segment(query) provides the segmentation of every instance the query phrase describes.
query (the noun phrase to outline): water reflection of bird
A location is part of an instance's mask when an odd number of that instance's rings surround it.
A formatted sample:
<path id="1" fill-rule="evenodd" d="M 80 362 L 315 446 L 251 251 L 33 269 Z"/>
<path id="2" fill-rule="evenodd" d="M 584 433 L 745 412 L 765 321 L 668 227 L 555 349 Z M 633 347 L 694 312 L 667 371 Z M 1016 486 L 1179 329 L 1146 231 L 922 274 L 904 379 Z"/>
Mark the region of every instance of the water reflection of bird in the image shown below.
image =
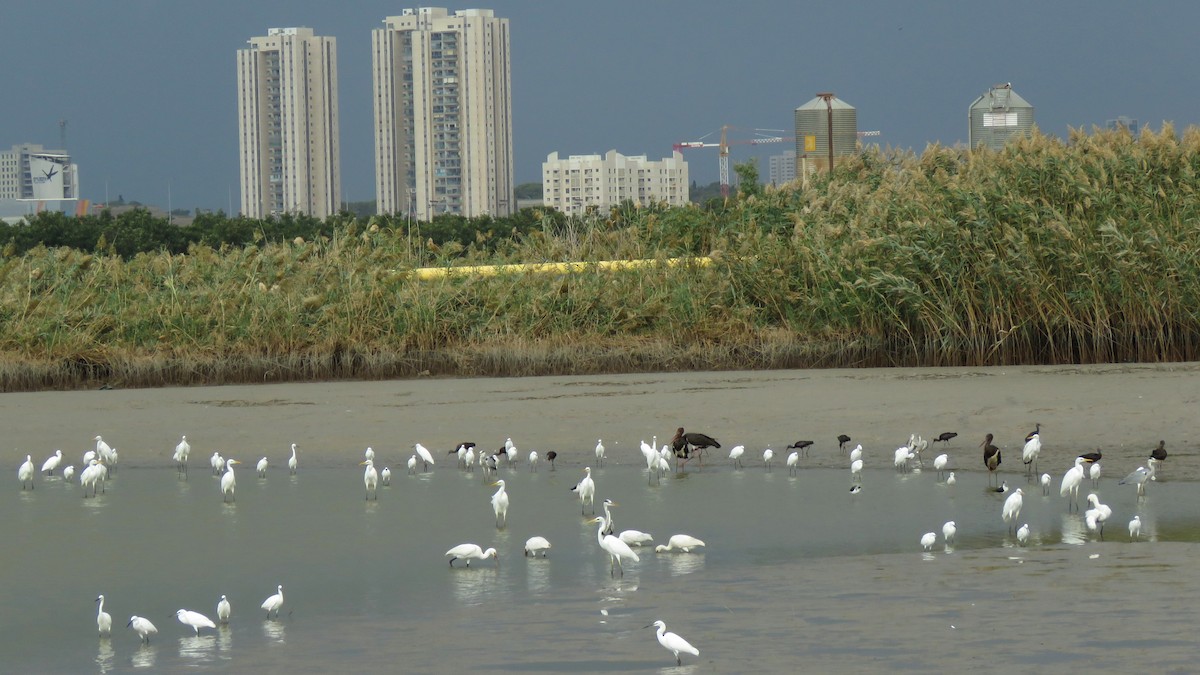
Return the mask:
<path id="1" fill-rule="evenodd" d="M 680 636 L 673 632 L 665 632 L 665 624 L 662 620 L 657 620 L 653 623 L 643 628 L 655 627 L 658 641 L 665 649 L 672 652 L 676 659 L 678 667 L 682 665 L 680 654 L 681 652 L 691 654 L 695 656 L 699 656 L 699 651 L 686 640 Z"/>
<path id="2" fill-rule="evenodd" d="M 985 439 L 981 445 L 983 449 L 983 461 L 989 472 L 989 483 L 991 478 L 997 470 L 1002 460 L 1000 449 L 992 443 L 994 434 L 988 433 Z"/>

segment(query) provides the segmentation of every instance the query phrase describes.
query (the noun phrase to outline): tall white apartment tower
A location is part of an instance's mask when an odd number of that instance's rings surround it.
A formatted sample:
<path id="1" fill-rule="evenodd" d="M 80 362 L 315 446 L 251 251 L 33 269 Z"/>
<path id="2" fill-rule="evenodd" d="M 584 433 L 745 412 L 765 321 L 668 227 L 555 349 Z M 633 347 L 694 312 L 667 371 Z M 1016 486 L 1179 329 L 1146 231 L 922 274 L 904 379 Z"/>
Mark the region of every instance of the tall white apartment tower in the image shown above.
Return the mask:
<path id="1" fill-rule="evenodd" d="M 337 212 L 341 202 L 341 179 L 339 152 L 336 38 L 316 36 L 309 27 L 269 28 L 267 36 L 249 39 L 249 47 L 237 51 L 241 213 L 254 219 L 294 212 L 324 218 Z"/>
<path id="2" fill-rule="evenodd" d="M 377 208 L 379 213 L 402 214 L 426 221 L 437 214 L 450 213 L 471 217 L 482 215 L 504 216 L 514 212 L 509 21 L 484 8 L 449 12 L 443 8 L 423 7 L 385 18 L 383 27 L 372 31 L 372 44 Z"/>

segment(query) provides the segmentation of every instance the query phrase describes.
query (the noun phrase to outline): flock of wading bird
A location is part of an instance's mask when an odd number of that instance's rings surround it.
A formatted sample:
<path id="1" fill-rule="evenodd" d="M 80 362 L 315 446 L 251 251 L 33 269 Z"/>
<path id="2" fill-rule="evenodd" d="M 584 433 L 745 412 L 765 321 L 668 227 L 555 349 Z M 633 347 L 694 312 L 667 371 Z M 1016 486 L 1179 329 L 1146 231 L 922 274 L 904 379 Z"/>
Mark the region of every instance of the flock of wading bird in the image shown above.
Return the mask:
<path id="1" fill-rule="evenodd" d="M 651 445 L 642 440 L 640 446 L 651 482 L 674 470 L 683 471 L 690 460 L 698 457 L 702 467 L 704 452 L 722 447 L 715 437 L 679 428 L 670 442 L 657 449 L 657 436 Z M 615 532 L 612 510 L 618 504 L 607 498 L 602 503 L 605 515 L 587 521 L 597 526 L 597 543 L 610 559 L 610 575 L 624 574 L 623 562 L 640 560 L 634 549 L 654 542 L 651 534 L 631 529 Z M 509 437 L 496 452 L 478 451 L 475 442 L 462 442 L 449 452 L 463 471 L 479 470 L 494 478 L 501 465 L 514 468 L 523 460 L 536 472 L 542 457 L 534 450 L 523 454 Z M 95 436 L 95 449 L 85 452 L 78 478 L 84 497 L 96 496 L 117 466 L 120 454 L 99 436 Z M 1099 450 L 1077 456 L 1060 481 L 1059 495 L 1068 499 L 1068 510 L 1079 510 L 1079 489 L 1085 479 L 1099 484 L 1102 454 Z M 1036 474 L 1042 446 L 1040 422 L 1025 438 L 1021 456 L 1030 483 L 1036 479 L 1045 495 L 1050 493 L 1053 479 L 1049 473 Z M 1117 484 L 1134 484 L 1139 498 L 1144 497 L 1147 484 L 1156 479 L 1157 465 L 1168 457 L 1163 440 L 1148 456 L 1146 466 L 1139 466 Z M 894 468 L 901 473 L 923 465 L 922 454 L 931 443 L 915 434 L 894 452 Z M 235 465 L 242 463 L 214 452 L 208 463 L 218 478 L 223 501 L 236 500 Z M 1023 546 L 1031 534 L 1027 523 L 1017 526 L 1025 490 L 1017 488 L 1004 500 L 1001 517 Z M 989 432 L 981 444 L 983 463 L 989 474 L 989 488 L 1002 493 L 1010 492 L 1006 482 L 999 482 L 998 471 L 1004 456 Z M 363 459 L 365 499 L 377 499 L 379 484 L 390 484 L 391 468 L 376 471 L 374 449 L 367 447 Z M 839 450 L 849 456 L 852 493 L 862 490 L 863 452 L 861 444 L 848 450 L 851 437 L 841 433 L 837 438 Z M 465 542 L 446 551 L 450 566 L 461 559 L 468 567 L 472 560 L 499 559 L 497 550 Z M 699 654 L 698 650 L 679 635 L 667 631 L 661 619 L 645 628 L 655 627 L 657 640 L 681 662 L 680 653 Z M 1090 508 L 1083 514 L 1087 528 L 1103 537 L 1104 525 L 1113 512 L 1094 492 L 1086 497 Z M 583 476 L 573 488 L 583 511 L 589 507 L 595 516 L 596 485 L 587 466 Z M 491 498 L 497 529 L 506 526 L 509 499 L 503 478 L 490 484 L 498 489 Z M 706 543 L 688 534 L 676 534 L 654 551 L 690 553 Z M 407 472 L 427 471 L 436 463 L 432 451 L 417 442 L 407 463 Z M 201 628 L 215 628 L 217 624 L 201 612 L 179 608 L 175 617 L 197 634 Z M 812 440 L 798 440 L 785 448 L 791 450 L 784 462 L 790 473 L 798 470 L 802 453 L 806 456 Z M 180 478 L 186 480 L 191 447 L 184 435 L 172 454 Z M 158 630 L 147 618 L 133 615 L 127 624 L 146 643 Z M 933 458 L 933 467 L 949 486 L 957 481 L 947 452 Z M 546 538 L 537 535 L 525 541 L 525 556 L 546 556 L 552 546 Z M 282 585 L 260 605 L 269 619 L 278 616 L 283 603 Z M 102 637 L 111 634 L 112 619 L 104 610 L 104 595 L 97 597 L 97 628 Z M 22 489 L 33 489 L 35 473 L 31 455 L 17 470 Z M 40 473 L 53 476 L 63 463 L 62 450 L 57 450 L 44 461 Z M 215 610 L 220 624 L 227 624 L 231 613 L 229 600 L 222 594 Z M 737 468 L 743 467 L 744 445 L 731 447 L 728 460 Z M 948 546 L 957 534 L 954 520 L 943 524 L 942 535 Z M 927 552 L 938 542 L 936 532 L 927 532 L 919 540 Z M 1127 524 L 1131 540 L 1139 538 L 1141 527 L 1139 515 Z M 293 443 L 287 463 L 289 473 L 297 473 L 297 445 Z M 596 464 L 602 467 L 607 458 L 602 439 L 595 446 Z M 771 471 L 775 452 L 769 447 L 761 453 L 765 470 Z M 61 468 L 61 480 L 70 483 L 76 476 L 73 464 Z M 263 456 L 256 464 L 256 474 L 264 479 L 270 462 Z M 931 441 L 948 443 L 959 434 L 945 431 Z M 557 453 L 551 450 L 544 456 L 553 471 Z"/>

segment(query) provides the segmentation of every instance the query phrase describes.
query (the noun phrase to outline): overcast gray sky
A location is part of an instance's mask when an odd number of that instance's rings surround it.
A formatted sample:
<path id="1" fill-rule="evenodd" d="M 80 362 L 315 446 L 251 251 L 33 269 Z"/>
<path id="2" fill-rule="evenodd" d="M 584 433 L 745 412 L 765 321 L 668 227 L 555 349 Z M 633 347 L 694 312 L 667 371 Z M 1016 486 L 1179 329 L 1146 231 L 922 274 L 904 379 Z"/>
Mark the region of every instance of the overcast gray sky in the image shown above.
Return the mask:
<path id="1" fill-rule="evenodd" d="M 731 136 L 748 139 L 754 128 L 790 129 L 793 109 L 828 90 L 857 108 L 860 130 L 879 129 L 879 143 L 920 150 L 931 142 L 950 144 L 966 140 L 966 107 L 993 84 L 1007 82 L 1033 106 L 1042 131 L 1064 137 L 1069 127 L 1087 128 L 1123 114 L 1158 129 L 1165 119 L 1181 130 L 1200 119 L 1196 34 L 1200 21 L 1200 2 L 1004 0 L 771 2 L 612 0 L 589 2 L 519 2 L 507 0 L 445 7 L 490 7 L 511 21 L 516 182 L 538 181 L 546 154 L 619 153 L 667 156 L 673 142 L 697 139 L 728 124 L 739 128 Z M 1 15 L 0 148 L 27 142 L 59 147 L 59 119 L 67 119 L 67 146 L 78 164 L 85 199 L 118 198 L 166 206 L 169 185 L 174 208 L 238 208 L 235 51 L 271 27 L 306 26 L 337 39 L 344 199 L 374 199 L 369 34 L 385 17 L 417 5 L 371 0 L 224 0 L 184 1 L 6 0 Z M 692 178 L 702 184 L 717 180 L 716 149 L 686 150 Z M 733 160 L 779 153 L 783 145 L 734 148 Z"/>

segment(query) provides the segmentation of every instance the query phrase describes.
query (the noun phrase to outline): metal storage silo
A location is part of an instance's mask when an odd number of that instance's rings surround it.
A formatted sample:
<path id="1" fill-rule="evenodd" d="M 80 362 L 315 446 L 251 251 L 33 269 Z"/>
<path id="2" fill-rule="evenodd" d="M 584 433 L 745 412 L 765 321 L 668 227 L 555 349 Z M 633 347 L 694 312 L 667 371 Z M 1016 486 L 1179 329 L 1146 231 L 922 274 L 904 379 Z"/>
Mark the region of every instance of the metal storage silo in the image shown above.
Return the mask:
<path id="1" fill-rule="evenodd" d="M 969 145 L 973 148 L 981 144 L 993 150 L 1002 149 L 1009 139 L 1015 137 L 1026 137 L 1031 133 L 1034 123 L 1034 108 L 1024 99 L 1012 90 L 1011 83 L 996 84 L 973 102 L 969 108 Z"/>
<path id="2" fill-rule="evenodd" d="M 831 93 L 822 93 L 795 110 L 796 162 L 828 170 L 831 156 L 835 157 L 852 155 L 857 152 L 857 113 L 855 108 Z M 832 138 L 832 153 L 830 145 Z"/>

